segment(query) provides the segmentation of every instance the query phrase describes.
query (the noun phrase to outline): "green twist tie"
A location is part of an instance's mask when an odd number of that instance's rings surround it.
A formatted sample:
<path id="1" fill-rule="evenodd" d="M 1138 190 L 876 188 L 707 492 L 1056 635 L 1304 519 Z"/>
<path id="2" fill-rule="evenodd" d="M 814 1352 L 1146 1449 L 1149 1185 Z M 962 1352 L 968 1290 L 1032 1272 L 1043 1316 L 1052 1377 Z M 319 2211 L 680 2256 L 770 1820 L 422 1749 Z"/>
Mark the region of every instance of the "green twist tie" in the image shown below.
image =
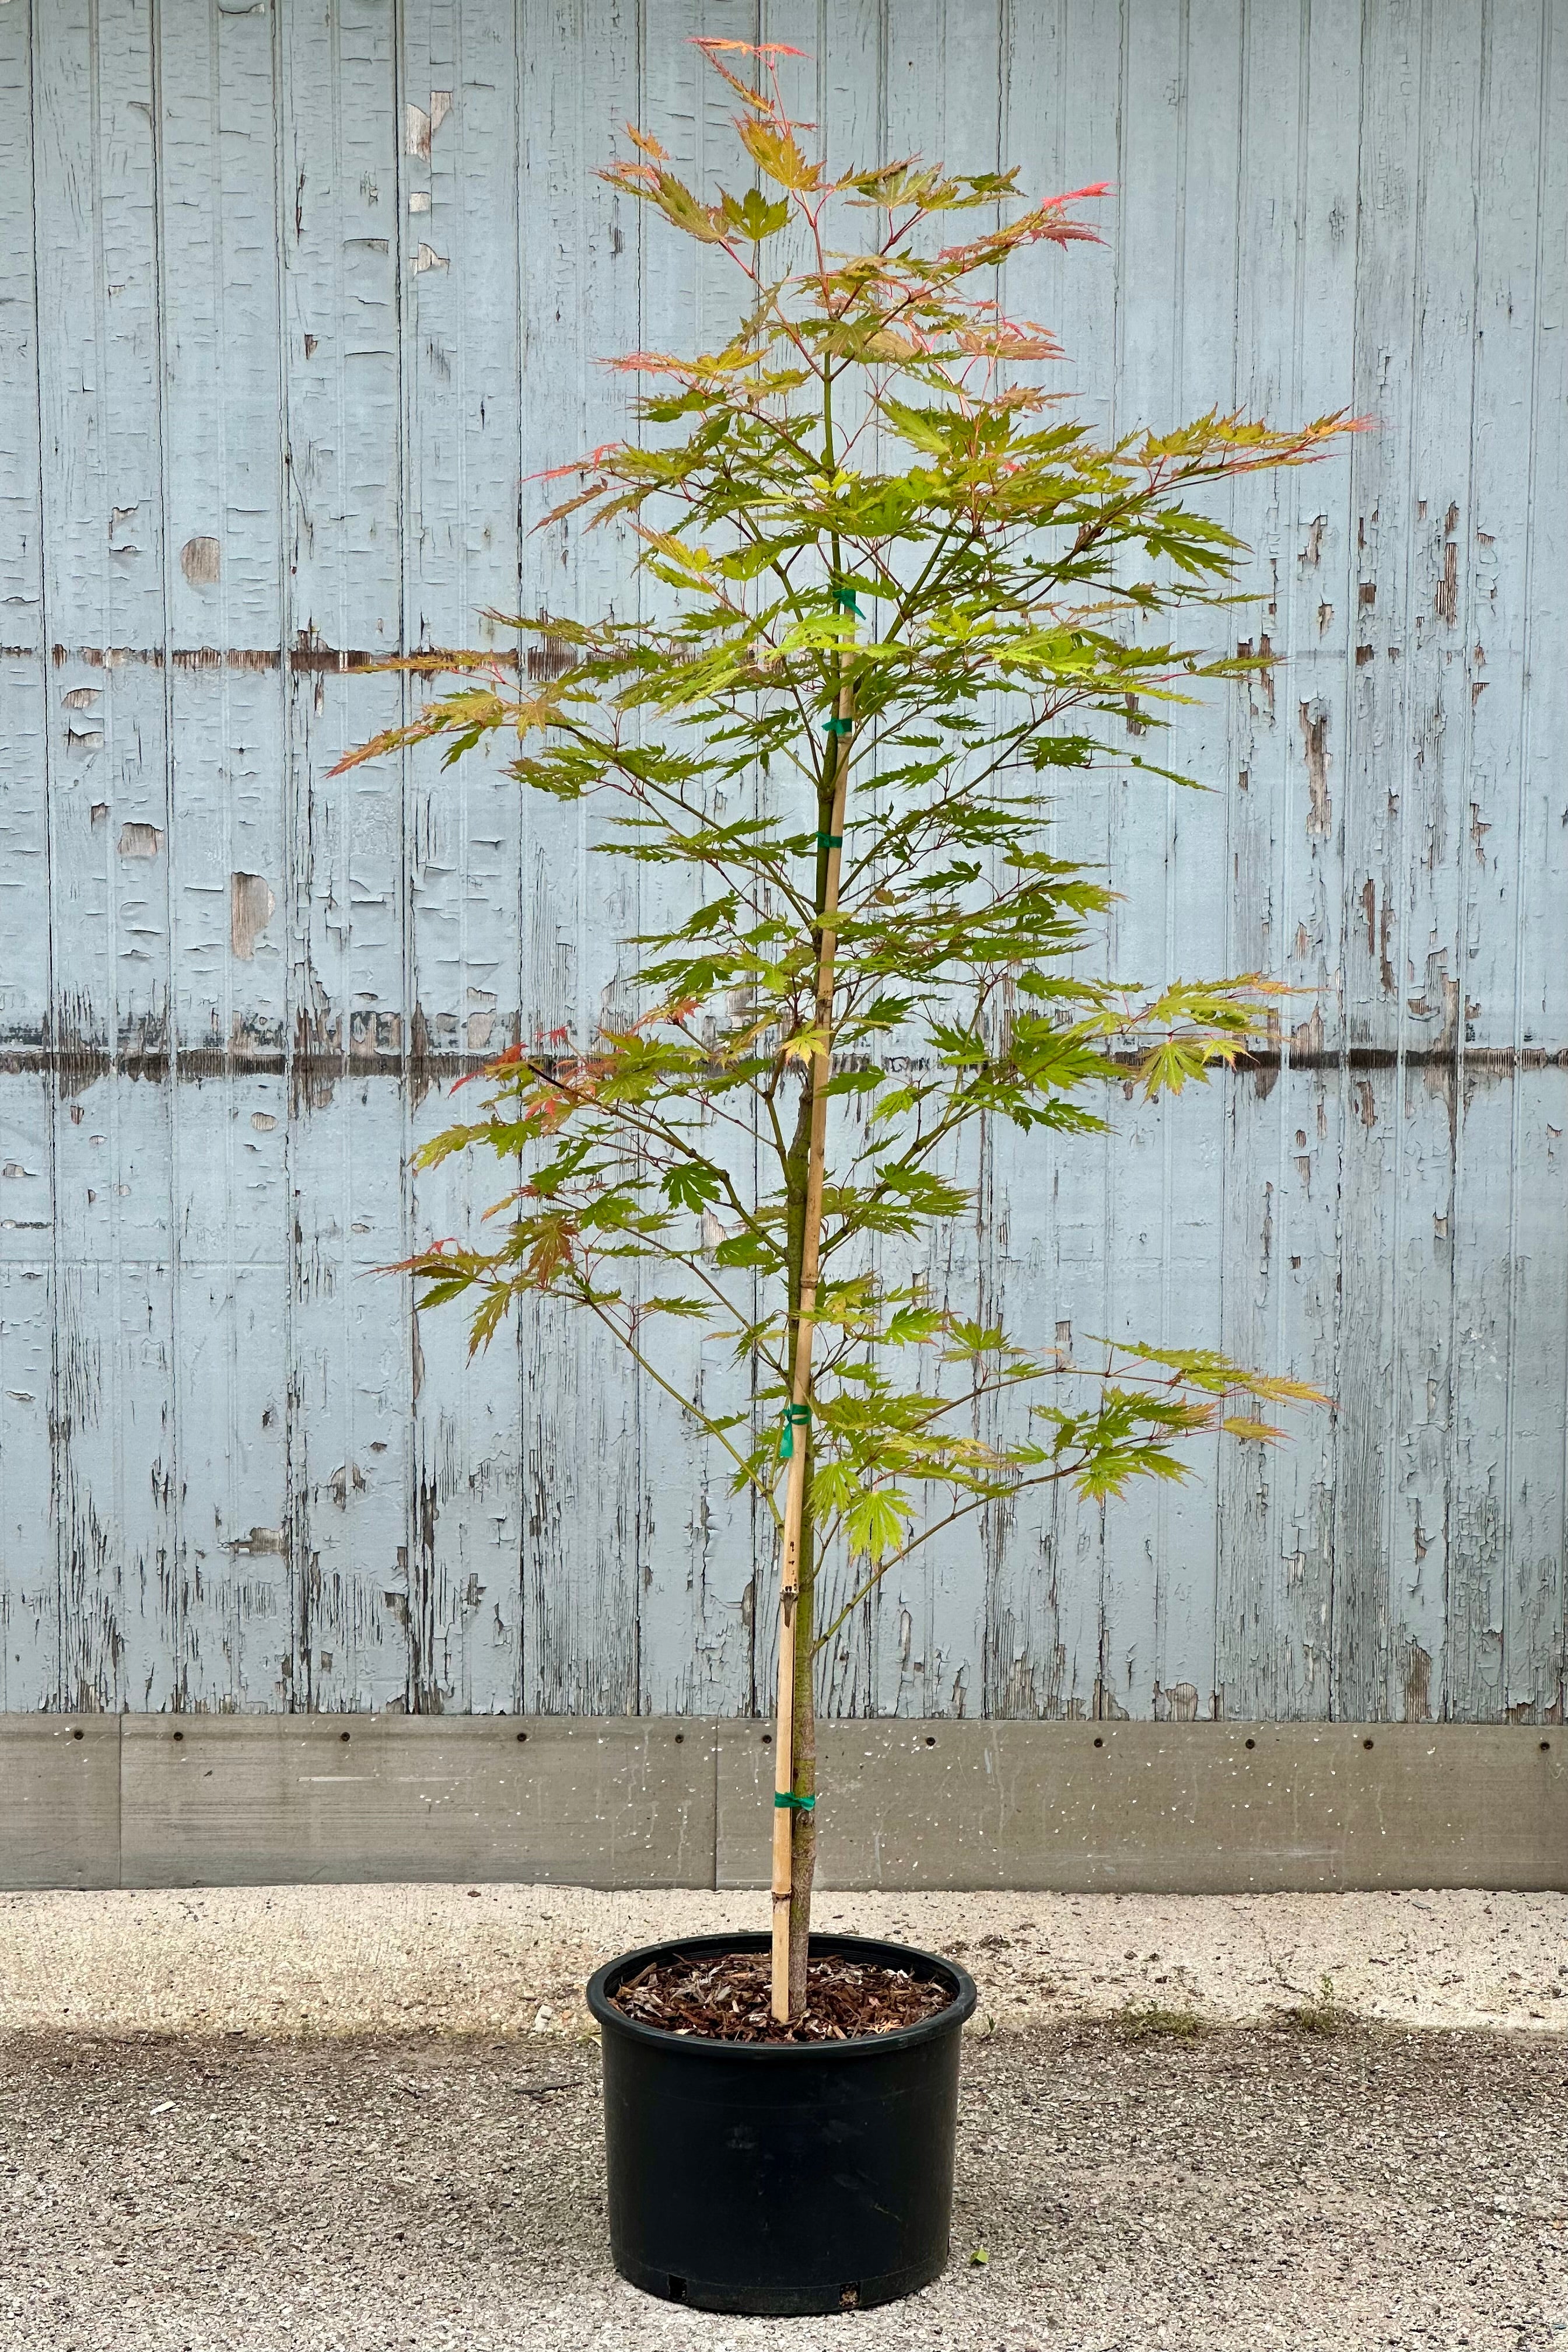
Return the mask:
<path id="1" fill-rule="evenodd" d="M 805 1428 L 811 1421 L 811 1408 L 806 1405 L 789 1404 L 785 1409 L 784 1430 L 778 1455 L 781 1460 L 789 1460 L 794 1454 L 794 1433 L 796 1427 Z"/>
<path id="2" fill-rule="evenodd" d="M 863 617 L 853 591 L 840 586 L 836 586 L 833 592 L 836 605 L 840 609 L 854 615 L 858 619 Z"/>
<path id="3" fill-rule="evenodd" d="M 775 1792 L 773 1800 L 774 1809 L 788 1810 L 809 1812 L 815 1810 L 816 1799 L 815 1794 L 802 1797 L 792 1792 Z"/>
<path id="4" fill-rule="evenodd" d="M 824 832 L 819 830 L 814 836 L 818 846 L 825 849 L 829 849 L 843 846 L 843 835 Z"/>
<path id="5" fill-rule="evenodd" d="M 834 736 L 847 737 L 852 733 L 853 720 L 847 718 L 835 717 L 826 721 L 826 732 L 830 737 Z"/>

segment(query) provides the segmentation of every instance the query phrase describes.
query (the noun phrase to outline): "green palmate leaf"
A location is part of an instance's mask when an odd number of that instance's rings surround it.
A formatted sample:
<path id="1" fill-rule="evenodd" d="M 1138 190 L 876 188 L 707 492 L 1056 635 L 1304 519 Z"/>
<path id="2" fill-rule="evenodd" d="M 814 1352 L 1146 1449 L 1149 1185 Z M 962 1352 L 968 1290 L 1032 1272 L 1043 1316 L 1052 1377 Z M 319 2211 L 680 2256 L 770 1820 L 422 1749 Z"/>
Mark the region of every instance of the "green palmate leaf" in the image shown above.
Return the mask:
<path id="1" fill-rule="evenodd" d="M 688 1160 L 678 1162 L 665 1171 L 661 1188 L 670 1201 L 695 1210 L 710 1205 L 723 1195 L 723 1179 L 718 1170 L 700 1163 Z"/>
<path id="2" fill-rule="evenodd" d="M 722 197 L 720 211 L 725 225 L 753 242 L 773 236 L 787 226 L 790 218 L 790 205 L 785 202 L 769 203 L 756 190 L 749 190 L 740 201 L 729 195 Z"/>
<path id="3" fill-rule="evenodd" d="M 804 1465 L 805 1562 L 858 1562 L 825 1641 L 897 1563 L 962 1519 L 1052 1483 L 1109 1499 L 1139 1477 L 1181 1477 L 1197 1436 L 1270 1443 L 1275 1412 L 1315 1394 L 1205 1351 L 1070 1340 L 1047 1349 L 965 1289 L 969 1225 L 990 1213 L 984 1139 L 1005 1122 L 1026 1136 L 1039 1185 L 1131 1088 L 1179 1093 L 1272 1033 L 1279 992 L 1260 974 L 1142 989 L 1102 969 L 1115 877 L 1073 866 L 1052 841 L 1053 800 L 1097 769 L 1139 788 L 1213 783 L 1150 760 L 1150 733 L 1187 703 L 1257 675 L 1258 656 L 1226 655 L 1247 554 L 1225 521 L 1225 484 L 1253 468 L 1306 464 L 1340 443 L 1342 416 L 1286 429 L 1222 413 L 1102 441 L 1053 387 L 1050 328 L 1000 306 L 1011 256 L 1093 236 L 1077 199 L 1025 200 L 1013 172 L 958 174 L 910 157 L 834 173 L 781 100 L 778 52 L 702 43 L 739 105 L 740 192 L 690 186 L 647 131 L 604 175 L 735 273 L 735 316 L 713 349 L 628 354 L 628 432 L 565 473 L 546 525 L 629 530 L 654 617 L 489 615 L 514 651 L 411 654 L 401 662 L 422 705 L 342 764 L 436 742 L 449 759 L 494 748 L 497 785 L 584 804 L 595 853 L 626 862 L 626 904 L 655 866 L 641 922 L 627 919 L 615 1003 L 596 1033 L 524 1036 L 488 1068 L 479 1110 L 420 1147 L 421 1167 L 468 1151 L 500 1163 L 504 1189 L 475 1246 L 435 1245 L 411 1263 L 422 1309 L 462 1301 L 482 1348 L 512 1306 L 560 1297 L 605 1325 L 726 1457 L 734 1483 L 776 1514 L 788 1468 Z M 809 1434 L 781 1464 L 778 1419 L 794 1392 L 814 1101 L 827 1111 Z M 687 1326 L 696 1325 L 750 1384 L 752 1415 L 709 1408 Z M 944 245 L 946 214 L 978 215 Z"/>
<path id="4" fill-rule="evenodd" d="M 894 1487 L 863 1488 L 847 1503 L 843 1515 L 844 1532 L 852 1555 L 858 1555 L 875 1564 L 900 1545 L 913 1515 L 908 1497 Z"/>

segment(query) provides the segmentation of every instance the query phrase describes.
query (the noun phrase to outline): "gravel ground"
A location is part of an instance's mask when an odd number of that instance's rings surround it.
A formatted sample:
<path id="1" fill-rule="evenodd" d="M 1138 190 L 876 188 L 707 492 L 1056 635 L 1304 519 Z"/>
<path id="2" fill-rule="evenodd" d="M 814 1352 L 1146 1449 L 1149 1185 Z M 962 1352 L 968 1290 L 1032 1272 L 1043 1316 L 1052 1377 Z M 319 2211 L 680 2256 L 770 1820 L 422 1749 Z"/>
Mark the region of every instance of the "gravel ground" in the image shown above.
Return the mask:
<path id="1" fill-rule="evenodd" d="M 766 1924 L 764 1898 L 749 1893 L 634 1892 L 498 1885 L 340 1886 L 0 1895 L 0 2029 L 71 2027 L 118 2033 L 312 2033 L 580 2032 L 586 2022 L 580 1988 L 600 1960 L 658 1937 Z M 1211 2021 L 1258 2021 L 1314 1994 L 1326 1973 L 1340 2002 L 1359 2017 L 1420 2025 L 1568 2030 L 1568 1895 L 1420 1893 L 1194 1897 L 993 1894 L 822 1896 L 818 1924 L 900 1938 L 962 1956 L 979 1983 L 983 2013 L 1002 2028 L 1109 2014 L 1137 2000 L 1192 2006 Z"/>
<path id="2" fill-rule="evenodd" d="M 899 1936 L 965 1957 L 982 1992 L 966 2047 L 952 2268 L 910 2304 L 818 2323 L 713 2319 L 645 2299 L 614 2278 L 605 2247 L 597 2064 L 579 1990 L 597 1959 L 644 1940 L 757 1921 L 755 1895 L 416 1886 L 0 1896 L 0 2352 L 1247 2352 L 1452 2346 L 1568 2351 L 1568 1896 L 1468 1894 L 1196 1898 L 993 1895 L 824 1897 L 820 1923 Z M 1330 2032 L 1286 2021 L 1321 1995 L 1332 1983 Z M 1155 2004 L 1188 2030 L 1148 2031 Z"/>
<path id="3" fill-rule="evenodd" d="M 1281 2027 L 1137 2039 L 1100 2022 L 1032 2029 L 972 2041 L 966 2054 L 953 2265 L 924 2295 L 882 2311 L 788 2324 L 712 2318 L 644 2299 L 613 2277 L 605 2250 L 595 2049 L 537 2038 L 128 2040 L 41 2032 L 6 2035 L 0 2061 L 0 2344 L 16 2352 L 761 2352 L 1026 2351 L 1026 2347 L 1259 2352 L 1259 2347 L 1500 2347 L 1527 2352 L 1568 2341 L 1568 2056 L 1555 2037 L 1479 2035 L 1353 2026 L 1326 2037 Z"/>

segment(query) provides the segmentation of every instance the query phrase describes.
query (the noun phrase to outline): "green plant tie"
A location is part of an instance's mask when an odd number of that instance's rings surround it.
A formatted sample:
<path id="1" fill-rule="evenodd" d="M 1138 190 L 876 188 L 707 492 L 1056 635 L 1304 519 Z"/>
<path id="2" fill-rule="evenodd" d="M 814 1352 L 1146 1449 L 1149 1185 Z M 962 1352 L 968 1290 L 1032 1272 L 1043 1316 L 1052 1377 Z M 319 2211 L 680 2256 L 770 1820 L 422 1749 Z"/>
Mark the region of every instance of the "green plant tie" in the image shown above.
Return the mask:
<path id="1" fill-rule="evenodd" d="M 795 1793 L 775 1791 L 773 1800 L 774 1809 L 788 1810 L 809 1812 L 815 1810 L 816 1802 L 816 1795 L 801 1796 Z"/>
<path id="2" fill-rule="evenodd" d="M 811 1408 L 807 1405 L 790 1404 L 785 1409 L 784 1429 L 779 1452 L 779 1459 L 789 1460 L 794 1454 L 794 1433 L 796 1427 L 805 1428 L 811 1421 Z"/>
<path id="3" fill-rule="evenodd" d="M 825 850 L 842 846 L 844 838 L 842 835 L 825 832 L 818 830 L 815 836 L 817 845 Z"/>
<path id="4" fill-rule="evenodd" d="M 826 731 L 829 737 L 835 736 L 847 737 L 852 733 L 853 722 L 849 718 L 835 717 L 829 719 L 826 723 Z"/>
<path id="5" fill-rule="evenodd" d="M 833 593 L 836 605 L 840 609 L 854 615 L 858 619 L 863 617 L 853 591 L 841 586 L 836 586 Z"/>

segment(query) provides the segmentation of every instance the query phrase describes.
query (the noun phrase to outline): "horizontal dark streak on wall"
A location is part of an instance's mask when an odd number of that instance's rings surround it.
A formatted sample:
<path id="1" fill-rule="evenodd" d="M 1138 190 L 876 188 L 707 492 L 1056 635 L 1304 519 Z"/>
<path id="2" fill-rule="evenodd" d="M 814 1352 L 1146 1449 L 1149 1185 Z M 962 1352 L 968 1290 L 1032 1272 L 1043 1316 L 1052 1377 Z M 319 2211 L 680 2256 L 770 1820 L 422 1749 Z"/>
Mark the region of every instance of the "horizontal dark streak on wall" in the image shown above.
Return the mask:
<path id="1" fill-rule="evenodd" d="M 515 648 L 505 646 L 458 648 L 416 647 L 404 654 L 395 649 L 334 648 L 313 637 L 305 637 L 288 648 L 51 646 L 48 656 L 56 668 L 74 664 L 110 670 L 131 665 L 185 671 L 289 672 L 312 674 L 344 674 L 395 663 L 419 675 L 472 668 L 476 664 L 514 669 L 519 660 Z M 530 646 L 525 662 L 526 675 L 534 679 L 557 677 L 571 664 L 571 649 L 547 636 Z M 44 650 L 37 646 L 0 645 L 0 658 L 40 661 Z"/>
<path id="2" fill-rule="evenodd" d="M 186 1046 L 173 1053 L 153 1050 L 116 1054 L 79 1044 L 55 1047 L 37 1039 L 0 1041 L 0 1075 L 59 1076 L 78 1085 L 112 1075 L 161 1082 L 174 1070 L 182 1080 L 287 1074 L 331 1079 L 372 1076 L 421 1081 L 481 1076 L 497 1060 L 491 1054 L 373 1048 L 338 1053 L 318 1049 L 292 1051 L 275 1045 Z M 1261 1053 L 1238 1059 L 1228 1074 L 1238 1078 L 1270 1071 L 1460 1070 L 1473 1076 L 1506 1076 L 1527 1071 L 1568 1067 L 1568 1047 L 1438 1047 L 1397 1051 L 1383 1047 L 1353 1046 L 1300 1054 Z M 1123 1054 L 1112 1058 L 1131 1075 L 1141 1067 L 1142 1056 Z M 549 1076 L 557 1057 L 541 1053 L 531 1066 Z"/>
<path id="3" fill-rule="evenodd" d="M 1450 1045 L 1403 1049 L 1362 1045 L 1299 1052 L 1261 1051 L 1237 1058 L 1236 1074 L 1269 1070 L 1386 1070 L 1405 1067 L 1430 1069 L 1462 1068 L 1472 1075 L 1510 1075 L 1517 1071 L 1568 1067 L 1568 1047 Z"/>
<path id="4" fill-rule="evenodd" d="M 0 1075 L 55 1076 L 73 1087 L 114 1076 L 152 1082 L 166 1082 L 172 1071 L 184 1081 L 291 1074 L 302 1079 L 345 1080 L 369 1076 L 424 1082 L 483 1075 L 494 1057 L 477 1054 L 393 1051 L 336 1054 L 319 1050 L 291 1053 L 279 1047 L 182 1048 L 174 1054 L 151 1052 L 119 1055 L 81 1047 L 60 1049 L 0 1045 Z"/>

